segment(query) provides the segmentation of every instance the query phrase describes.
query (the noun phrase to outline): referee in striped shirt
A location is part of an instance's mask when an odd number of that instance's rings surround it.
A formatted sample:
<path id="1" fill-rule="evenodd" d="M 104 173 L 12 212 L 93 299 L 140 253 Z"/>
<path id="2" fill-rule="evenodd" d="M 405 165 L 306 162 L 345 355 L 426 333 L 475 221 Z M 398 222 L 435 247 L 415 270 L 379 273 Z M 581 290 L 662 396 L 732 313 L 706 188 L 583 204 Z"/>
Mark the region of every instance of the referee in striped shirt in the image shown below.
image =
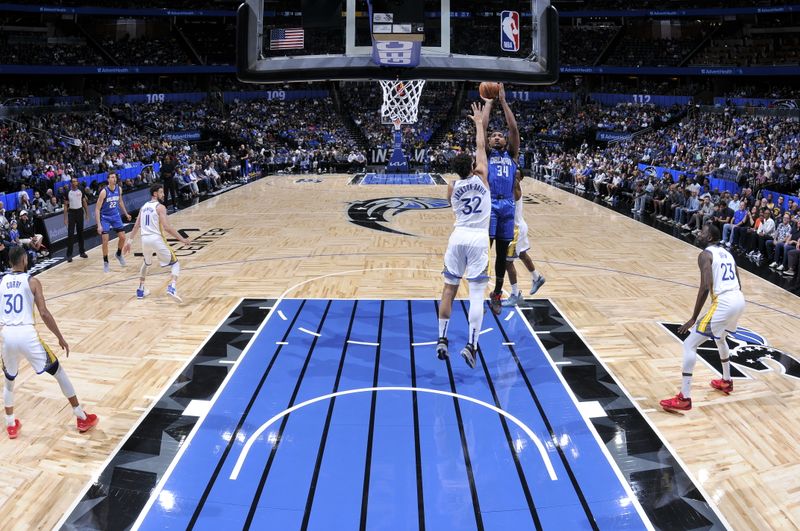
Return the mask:
<path id="1" fill-rule="evenodd" d="M 68 228 L 67 245 L 67 249 L 66 258 L 68 262 L 72 262 L 73 243 L 73 230 L 77 229 L 77 234 L 79 251 L 82 258 L 88 258 L 85 252 L 84 239 L 84 219 L 88 221 L 89 219 L 88 203 L 85 195 L 78 185 L 78 178 L 72 177 L 70 185 L 70 189 L 68 193 L 68 204 L 64 211 L 65 213 L 64 221 Z"/>

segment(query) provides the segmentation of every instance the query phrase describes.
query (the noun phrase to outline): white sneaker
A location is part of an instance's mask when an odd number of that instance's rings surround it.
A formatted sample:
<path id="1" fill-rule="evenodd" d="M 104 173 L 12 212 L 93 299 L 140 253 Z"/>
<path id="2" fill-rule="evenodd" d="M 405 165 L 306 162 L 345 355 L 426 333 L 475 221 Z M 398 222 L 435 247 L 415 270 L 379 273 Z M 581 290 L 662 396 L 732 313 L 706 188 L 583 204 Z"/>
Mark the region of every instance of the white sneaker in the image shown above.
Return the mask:
<path id="1" fill-rule="evenodd" d="M 776 268 L 776 271 L 784 271 L 784 269 L 785 269 L 783 265 L 782 264 L 780 265 Z"/>
<path id="2" fill-rule="evenodd" d="M 774 268 L 778 266 L 777 262 L 773 262 L 767 267 L 772 268 Z"/>

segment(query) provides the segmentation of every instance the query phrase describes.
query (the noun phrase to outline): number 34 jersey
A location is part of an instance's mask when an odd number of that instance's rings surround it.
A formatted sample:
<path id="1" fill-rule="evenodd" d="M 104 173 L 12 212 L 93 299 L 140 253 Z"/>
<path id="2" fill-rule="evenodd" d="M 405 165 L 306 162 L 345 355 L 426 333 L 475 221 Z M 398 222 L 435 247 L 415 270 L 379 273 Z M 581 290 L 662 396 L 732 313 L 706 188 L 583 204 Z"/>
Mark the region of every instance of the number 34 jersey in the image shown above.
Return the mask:
<path id="1" fill-rule="evenodd" d="M 491 197 L 490 192 L 479 176 L 473 175 L 468 178 L 459 180 L 454 183 L 451 203 L 455 216 L 455 228 L 468 228 L 485 230 L 488 234 L 491 212 Z"/>
<path id="2" fill-rule="evenodd" d="M 5 275 L 0 281 L 0 304 L 2 304 L 2 324 L 6 326 L 33 325 L 34 323 L 33 308 L 34 304 L 34 297 L 29 285 L 29 275 L 26 273 L 19 272 Z"/>

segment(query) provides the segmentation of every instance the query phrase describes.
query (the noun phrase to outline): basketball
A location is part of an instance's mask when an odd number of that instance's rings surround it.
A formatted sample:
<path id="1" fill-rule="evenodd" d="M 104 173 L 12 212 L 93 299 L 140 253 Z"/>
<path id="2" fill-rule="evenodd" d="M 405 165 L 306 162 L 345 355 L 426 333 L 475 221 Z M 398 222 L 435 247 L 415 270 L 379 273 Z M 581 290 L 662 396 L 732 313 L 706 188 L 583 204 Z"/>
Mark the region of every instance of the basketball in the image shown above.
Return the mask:
<path id="1" fill-rule="evenodd" d="M 500 84 L 492 82 L 481 82 L 479 88 L 479 93 L 482 98 L 489 99 L 494 99 L 498 97 L 500 90 Z"/>

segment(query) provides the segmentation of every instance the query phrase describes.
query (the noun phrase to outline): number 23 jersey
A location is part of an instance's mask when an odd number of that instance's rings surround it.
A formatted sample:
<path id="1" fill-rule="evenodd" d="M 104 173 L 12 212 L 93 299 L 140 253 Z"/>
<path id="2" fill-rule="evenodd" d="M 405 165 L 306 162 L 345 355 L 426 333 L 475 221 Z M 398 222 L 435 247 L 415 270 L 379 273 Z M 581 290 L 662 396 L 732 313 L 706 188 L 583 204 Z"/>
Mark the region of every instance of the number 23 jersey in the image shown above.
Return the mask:
<path id="1" fill-rule="evenodd" d="M 470 178 L 458 180 L 454 183 L 451 203 L 455 216 L 455 228 L 468 228 L 484 230 L 488 233 L 491 213 L 491 197 L 490 192 L 479 176 L 473 174 Z"/>
<path id="2" fill-rule="evenodd" d="M 716 297 L 725 292 L 740 290 L 739 282 L 736 273 L 735 261 L 732 255 L 726 250 L 716 245 L 712 245 L 704 249 L 712 254 L 712 297 Z"/>

